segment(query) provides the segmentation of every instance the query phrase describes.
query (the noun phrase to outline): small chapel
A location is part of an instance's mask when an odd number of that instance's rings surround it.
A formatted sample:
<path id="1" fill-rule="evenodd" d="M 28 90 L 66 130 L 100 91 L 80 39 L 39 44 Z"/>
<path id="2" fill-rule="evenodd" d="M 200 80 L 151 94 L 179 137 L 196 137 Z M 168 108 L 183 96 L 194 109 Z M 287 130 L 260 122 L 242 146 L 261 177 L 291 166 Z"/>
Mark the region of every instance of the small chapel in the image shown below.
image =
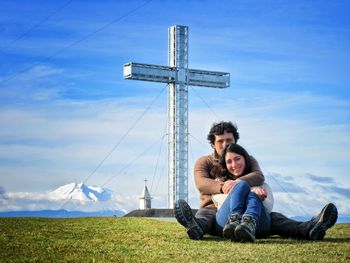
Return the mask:
<path id="1" fill-rule="evenodd" d="M 140 210 L 149 209 L 151 208 L 151 196 L 147 187 L 147 180 L 145 180 L 145 185 L 141 194 L 139 197 L 140 203 Z"/>

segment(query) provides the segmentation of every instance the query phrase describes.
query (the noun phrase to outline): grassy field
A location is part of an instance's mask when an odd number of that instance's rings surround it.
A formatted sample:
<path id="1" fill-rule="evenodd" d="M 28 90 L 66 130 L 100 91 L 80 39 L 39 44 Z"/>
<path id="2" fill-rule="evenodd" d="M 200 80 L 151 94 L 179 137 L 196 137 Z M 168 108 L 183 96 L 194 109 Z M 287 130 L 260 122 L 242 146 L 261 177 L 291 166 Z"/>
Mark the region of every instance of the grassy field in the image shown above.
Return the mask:
<path id="1" fill-rule="evenodd" d="M 262 239 L 253 244 L 243 243 L 232 243 L 227 240 L 206 236 L 204 240 L 198 241 L 190 240 L 181 225 L 175 222 L 167 222 L 143 218 L 108 218 L 47 219 L 49 218 L 0 218 L 0 262 L 176 262 L 180 263 L 185 262 L 350 262 L 350 224 L 337 224 L 327 232 L 327 236 L 323 241 L 315 242 L 276 238 Z"/>

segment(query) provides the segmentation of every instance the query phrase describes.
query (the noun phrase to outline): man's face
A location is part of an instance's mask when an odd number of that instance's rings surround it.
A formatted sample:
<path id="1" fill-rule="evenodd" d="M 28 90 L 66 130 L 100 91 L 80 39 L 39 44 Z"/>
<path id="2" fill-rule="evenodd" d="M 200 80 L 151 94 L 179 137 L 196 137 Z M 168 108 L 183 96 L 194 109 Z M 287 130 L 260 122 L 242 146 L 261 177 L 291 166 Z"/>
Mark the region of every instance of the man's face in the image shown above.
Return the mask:
<path id="1" fill-rule="evenodd" d="M 221 156 L 223 151 L 228 144 L 232 143 L 236 143 L 235 139 L 234 138 L 233 133 L 227 133 L 225 130 L 224 134 L 219 135 L 215 135 L 215 139 L 213 147 L 218 155 Z"/>

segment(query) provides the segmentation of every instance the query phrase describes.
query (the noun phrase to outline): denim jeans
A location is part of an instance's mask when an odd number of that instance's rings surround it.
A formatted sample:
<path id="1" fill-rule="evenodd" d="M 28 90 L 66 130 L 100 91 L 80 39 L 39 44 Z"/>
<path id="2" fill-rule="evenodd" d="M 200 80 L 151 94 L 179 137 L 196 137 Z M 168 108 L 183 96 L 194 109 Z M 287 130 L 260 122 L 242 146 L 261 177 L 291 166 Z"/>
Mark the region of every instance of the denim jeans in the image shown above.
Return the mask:
<path id="1" fill-rule="evenodd" d="M 269 235 L 270 229 L 270 216 L 267 212 L 263 205 L 261 200 L 255 193 L 251 192 L 251 189 L 248 183 L 244 181 L 241 181 L 235 185 L 233 189 L 227 197 L 222 205 L 217 212 L 216 217 L 216 229 L 220 232 L 229 219 L 229 215 L 233 213 L 237 213 L 242 216 L 244 215 L 248 215 L 254 218 L 257 224 L 256 235 L 257 237 L 261 237 Z"/>

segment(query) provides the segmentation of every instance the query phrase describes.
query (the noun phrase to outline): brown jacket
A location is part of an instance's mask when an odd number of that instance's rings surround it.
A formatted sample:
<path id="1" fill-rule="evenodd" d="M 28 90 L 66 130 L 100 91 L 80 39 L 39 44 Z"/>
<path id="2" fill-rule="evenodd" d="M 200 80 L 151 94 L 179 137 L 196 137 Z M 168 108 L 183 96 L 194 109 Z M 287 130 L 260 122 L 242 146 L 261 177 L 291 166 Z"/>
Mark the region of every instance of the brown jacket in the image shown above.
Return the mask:
<path id="1" fill-rule="evenodd" d="M 232 180 L 232 179 L 228 177 L 225 169 L 221 166 L 219 162 L 219 158 L 215 151 L 210 155 L 204 156 L 198 159 L 195 164 L 194 169 L 194 174 L 195 182 L 196 186 L 200 193 L 200 208 L 207 207 L 215 207 L 211 199 L 211 195 L 220 193 L 221 186 L 219 181 L 214 179 L 220 179 L 221 181 Z M 251 155 L 252 172 L 241 177 L 238 179 L 244 180 L 248 182 L 250 186 L 256 186 L 261 185 L 264 181 L 264 176 L 257 162 Z"/>

